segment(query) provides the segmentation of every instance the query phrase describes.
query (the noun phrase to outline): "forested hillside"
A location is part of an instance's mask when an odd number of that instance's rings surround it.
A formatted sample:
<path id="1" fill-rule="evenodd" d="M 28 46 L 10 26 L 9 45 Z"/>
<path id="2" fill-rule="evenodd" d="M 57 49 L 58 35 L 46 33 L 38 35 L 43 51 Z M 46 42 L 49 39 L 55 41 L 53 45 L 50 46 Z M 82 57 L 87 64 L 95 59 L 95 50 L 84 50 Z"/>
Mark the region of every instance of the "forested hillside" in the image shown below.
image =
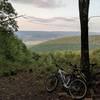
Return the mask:
<path id="1" fill-rule="evenodd" d="M 81 40 L 80 42 L 81 37 L 79 36 L 74 36 L 72 37 L 66 37 L 58 39 L 47 41 L 38 45 L 31 47 L 32 51 L 39 52 L 50 51 L 54 51 L 65 50 L 63 51 L 68 50 L 72 50 L 70 51 L 75 50 L 76 50 L 80 51 L 81 49 Z M 94 35 L 89 37 L 89 42 L 90 50 L 96 49 L 100 48 L 100 35 Z"/>

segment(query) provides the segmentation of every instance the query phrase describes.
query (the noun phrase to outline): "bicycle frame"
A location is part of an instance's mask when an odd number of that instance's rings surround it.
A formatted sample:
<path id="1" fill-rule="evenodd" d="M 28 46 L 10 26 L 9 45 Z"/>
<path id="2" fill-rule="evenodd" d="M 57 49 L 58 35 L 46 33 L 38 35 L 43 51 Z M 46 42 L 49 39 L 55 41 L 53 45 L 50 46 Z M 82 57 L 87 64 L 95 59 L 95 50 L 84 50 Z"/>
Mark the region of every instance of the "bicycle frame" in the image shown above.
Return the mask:
<path id="1" fill-rule="evenodd" d="M 64 76 L 65 71 L 64 71 L 60 69 L 59 68 L 58 72 L 60 76 L 63 86 L 68 89 L 70 87 L 68 85 L 71 80 L 70 77 L 68 80 L 66 84 L 65 79 L 65 74 Z"/>

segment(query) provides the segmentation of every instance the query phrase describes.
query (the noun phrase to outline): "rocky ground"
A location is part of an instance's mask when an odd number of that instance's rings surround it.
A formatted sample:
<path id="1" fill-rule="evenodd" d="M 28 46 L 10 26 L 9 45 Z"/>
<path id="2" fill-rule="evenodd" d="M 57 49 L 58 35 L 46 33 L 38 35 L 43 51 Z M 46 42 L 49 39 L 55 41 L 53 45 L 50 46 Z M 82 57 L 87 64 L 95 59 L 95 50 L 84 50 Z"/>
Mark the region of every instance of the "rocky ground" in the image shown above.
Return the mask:
<path id="1" fill-rule="evenodd" d="M 34 73 L 24 72 L 19 72 L 17 75 L 5 77 L 0 77 L 0 100 L 70 100 L 72 99 L 68 96 L 65 95 L 67 95 L 66 92 L 62 91 L 56 91 L 50 94 L 45 91 L 44 84 L 44 77 L 46 76 L 39 76 L 32 74 Z M 100 86 L 99 84 L 99 88 L 100 90 Z M 100 100 L 99 98 L 98 100 Z"/>

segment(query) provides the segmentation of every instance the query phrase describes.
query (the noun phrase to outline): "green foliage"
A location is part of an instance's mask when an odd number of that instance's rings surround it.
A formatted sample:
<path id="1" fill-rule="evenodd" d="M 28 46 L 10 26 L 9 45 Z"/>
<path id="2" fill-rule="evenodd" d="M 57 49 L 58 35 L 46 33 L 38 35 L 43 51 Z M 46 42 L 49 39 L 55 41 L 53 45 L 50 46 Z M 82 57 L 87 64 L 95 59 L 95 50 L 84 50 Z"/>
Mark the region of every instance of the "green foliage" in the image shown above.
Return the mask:
<path id="1" fill-rule="evenodd" d="M 91 62 L 92 63 L 96 63 L 98 65 L 94 67 L 93 70 L 96 71 L 100 71 L 100 53 L 100 49 L 95 49 L 97 50 L 93 50 L 91 53 L 90 57 L 91 59 L 90 58 Z M 97 70 L 98 68 L 99 70 Z"/>
<path id="2" fill-rule="evenodd" d="M 14 9 L 10 3 L 9 4 L 8 0 L 1 0 L 0 3 L 0 74 L 3 75 L 1 74 L 8 76 L 8 75 L 12 75 L 17 74 L 15 73 L 19 70 L 28 69 L 29 64 L 31 64 L 32 60 L 31 52 L 28 50 L 24 43 L 15 36 L 14 33 L 17 29 L 18 28 L 16 23 L 15 19 L 14 19 L 17 15 Z"/>
<path id="3" fill-rule="evenodd" d="M 7 59 L 8 59 L 12 61 L 25 61 L 26 63 L 27 59 L 29 59 L 30 53 L 27 49 L 25 45 L 23 44 L 21 40 L 17 39 L 17 37 L 12 34 L 14 33 L 4 30 L 6 29 L 2 29 L 0 32 L 0 47 L 3 47 L 1 48 L 0 49 L 0 55 L 4 56 L 6 60 Z"/>
<path id="4" fill-rule="evenodd" d="M 23 44 L 21 40 L 17 39 L 17 37 L 12 34 L 13 35 L 10 35 L 6 32 L 4 30 L 4 34 L 3 32 L 0 32 L 0 48 L 1 46 L 0 51 L 0 72 L 1 74 L 4 73 L 4 75 L 8 73 L 8 71 L 10 75 L 11 74 L 15 72 L 17 71 L 15 70 L 23 69 L 27 69 L 28 65 L 31 64 L 32 60 L 31 52 L 28 50 L 27 49 L 25 45 Z"/>
<path id="5" fill-rule="evenodd" d="M 0 74 L 7 75 L 12 75 L 17 73 L 18 71 L 29 70 L 29 72 L 32 72 L 37 75 L 45 75 L 50 74 L 56 71 L 58 66 L 62 68 L 67 72 L 65 73 L 70 73 L 72 71 L 70 65 L 69 67 L 68 62 L 72 62 L 72 64 L 75 64 L 80 65 L 80 52 L 76 51 L 56 51 L 56 52 L 40 53 L 35 53 L 34 51 L 33 55 L 33 59 L 32 62 L 28 63 L 23 62 L 25 63 L 13 62 L 13 63 L 6 60 L 7 61 L 2 60 L 4 59 L 0 57 L 0 61 L 1 61 L 0 63 L 5 67 L 1 67 L 0 72 Z M 98 50 L 100 49 L 91 51 L 90 56 L 91 63 L 95 63 L 98 65 L 96 66 L 95 66 L 92 68 L 94 73 L 96 71 L 100 68 L 100 54 L 99 56 L 100 50 Z M 56 65 L 57 63 L 57 67 Z M 2 62 L 4 63 L 1 63 Z"/>
<path id="6" fill-rule="evenodd" d="M 37 53 L 38 57 L 39 57 L 38 60 L 35 60 L 34 58 L 34 64 L 33 62 L 34 66 L 33 69 L 34 69 L 36 73 L 37 70 L 37 73 L 41 73 L 39 74 L 44 73 L 46 73 L 44 74 L 55 72 L 56 69 L 57 71 L 57 67 L 61 67 L 65 69 L 67 71 L 65 72 L 70 72 L 69 69 L 70 71 L 70 66 L 68 66 L 68 62 L 70 62 L 70 61 L 74 64 L 78 64 L 79 66 L 80 61 L 79 63 L 80 57 L 79 53 L 75 52 L 67 52 L 69 51 L 64 52 L 60 51 L 61 52 L 56 52 L 42 53 Z"/>
<path id="7" fill-rule="evenodd" d="M 38 53 L 34 54 L 39 58 L 37 59 L 34 58 L 33 66 L 35 67 L 32 67 L 34 73 L 36 73 L 39 75 L 44 74 L 50 74 L 56 71 L 58 66 L 62 68 L 67 72 L 65 73 L 69 73 L 73 70 L 72 69 L 68 64 L 68 62 L 72 62 L 72 64 L 76 64 L 80 67 L 78 68 L 81 68 L 80 63 L 80 52 L 76 51 L 57 51 L 53 52 L 43 53 Z M 91 63 L 95 63 L 98 65 L 90 68 L 92 69 L 91 71 L 95 72 L 96 71 L 100 68 L 100 54 L 99 56 L 100 50 L 93 50 L 90 54 L 90 59 Z M 57 67 L 56 65 L 57 63 Z M 34 71 L 35 69 L 35 72 Z"/>

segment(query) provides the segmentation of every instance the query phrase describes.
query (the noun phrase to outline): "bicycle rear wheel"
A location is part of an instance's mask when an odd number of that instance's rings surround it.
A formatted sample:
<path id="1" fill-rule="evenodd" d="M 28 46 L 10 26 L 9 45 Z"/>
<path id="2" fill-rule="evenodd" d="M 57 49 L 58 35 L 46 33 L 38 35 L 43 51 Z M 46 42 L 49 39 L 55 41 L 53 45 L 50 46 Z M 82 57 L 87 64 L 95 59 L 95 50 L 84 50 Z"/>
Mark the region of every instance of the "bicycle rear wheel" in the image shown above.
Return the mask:
<path id="1" fill-rule="evenodd" d="M 83 81 L 79 79 L 74 79 L 76 80 L 73 80 L 70 84 L 69 92 L 72 98 L 75 99 L 80 99 L 84 98 L 87 92 L 87 87 L 84 81 Z"/>
<path id="2" fill-rule="evenodd" d="M 45 81 L 45 87 L 48 92 L 51 92 L 55 90 L 58 84 L 58 78 L 55 76 L 52 76 L 48 77 Z"/>

